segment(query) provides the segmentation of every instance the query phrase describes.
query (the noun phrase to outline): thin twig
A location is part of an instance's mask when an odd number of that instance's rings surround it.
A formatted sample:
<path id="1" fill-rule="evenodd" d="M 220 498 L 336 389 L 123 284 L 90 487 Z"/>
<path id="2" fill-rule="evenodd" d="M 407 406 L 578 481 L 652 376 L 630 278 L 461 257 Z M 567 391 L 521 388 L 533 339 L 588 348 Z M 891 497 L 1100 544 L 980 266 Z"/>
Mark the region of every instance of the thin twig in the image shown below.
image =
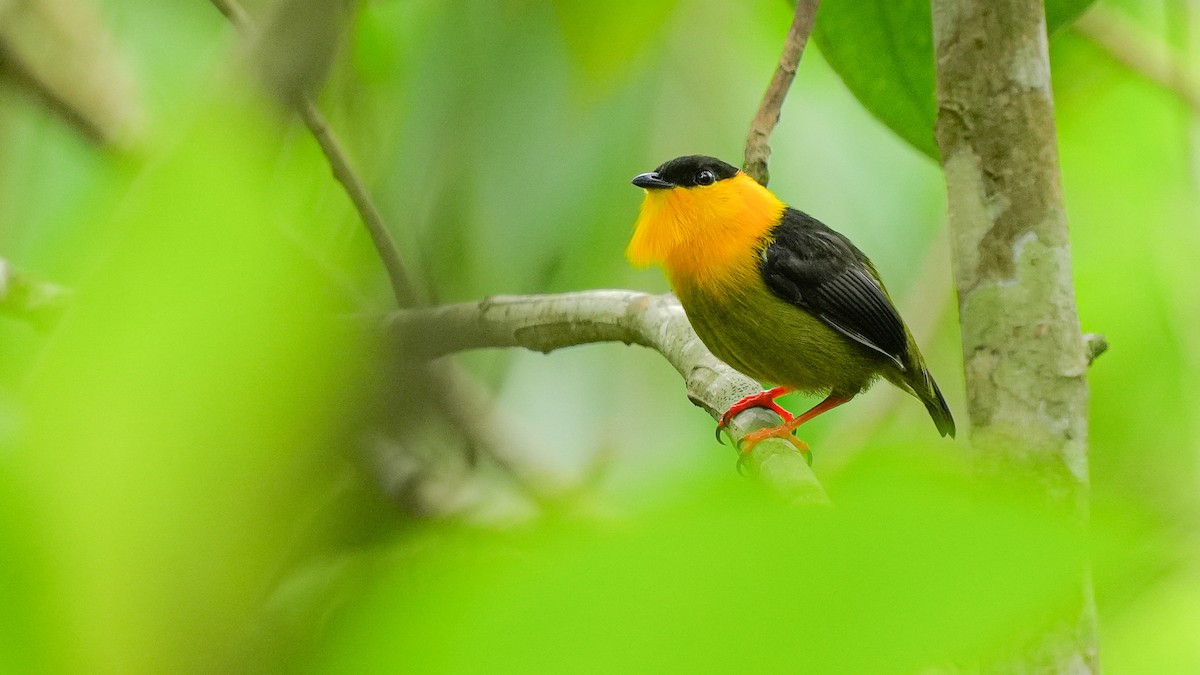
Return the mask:
<path id="1" fill-rule="evenodd" d="M 476 302 L 400 311 L 388 316 L 387 326 L 400 333 L 410 354 L 430 359 L 468 349 L 521 347 L 545 353 L 569 346 L 613 341 L 646 346 L 659 352 L 684 379 L 688 398 L 717 419 L 743 396 L 761 391 L 759 384 L 715 358 L 695 334 L 677 300 L 671 295 L 655 296 L 631 291 L 599 290 L 552 295 L 498 296 Z M 743 463 L 763 478 L 764 483 L 796 503 L 826 503 L 828 498 L 802 456 L 787 442 L 773 439 L 755 445 Z M 736 446 L 748 433 L 782 423 L 776 413 L 754 407 L 733 418 L 728 430 Z"/>
<path id="2" fill-rule="evenodd" d="M 306 98 L 299 105 L 299 114 L 322 149 L 331 167 L 334 176 L 343 186 L 369 232 L 378 254 L 387 272 L 397 305 L 402 308 L 415 306 L 418 300 L 410 278 L 405 268 L 397 246 L 381 214 L 371 198 L 364 183 L 350 165 L 348 158 L 340 143 L 313 102 Z"/>
<path id="3" fill-rule="evenodd" d="M 1123 18 L 1115 11 L 1098 4 L 1072 24 L 1074 29 L 1109 53 L 1113 59 L 1178 97 L 1196 114 L 1200 114 L 1200 83 L 1188 77 L 1174 64 L 1167 46 L 1144 34 L 1133 22 Z"/>
<path id="4" fill-rule="evenodd" d="M 806 44 L 814 24 L 820 0 L 797 0 L 793 18 L 777 68 L 752 121 L 746 138 L 743 170 L 764 186 L 769 182 L 768 162 L 771 154 L 769 138 L 780 118 L 781 108 L 794 78 Z"/>
<path id="5" fill-rule="evenodd" d="M 364 183 L 352 166 L 342 145 L 310 97 L 303 97 L 297 106 L 297 112 L 323 151 L 335 178 L 343 187 L 369 233 L 378 255 L 385 268 L 397 305 L 402 308 L 415 306 L 418 299 L 394 239 L 381 213 L 374 203 Z M 253 21 L 236 0 L 210 0 L 214 7 L 244 33 L 253 30 Z"/>

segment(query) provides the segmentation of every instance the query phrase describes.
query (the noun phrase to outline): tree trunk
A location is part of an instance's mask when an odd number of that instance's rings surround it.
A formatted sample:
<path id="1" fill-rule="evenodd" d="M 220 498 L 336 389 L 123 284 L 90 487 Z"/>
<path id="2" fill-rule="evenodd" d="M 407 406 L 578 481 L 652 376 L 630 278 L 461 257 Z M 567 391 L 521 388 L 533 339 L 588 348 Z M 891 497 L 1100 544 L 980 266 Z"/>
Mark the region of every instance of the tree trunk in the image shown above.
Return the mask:
<path id="1" fill-rule="evenodd" d="M 1043 0 L 932 0 L 938 103 L 936 134 L 946 178 L 956 283 L 958 292 L 972 444 L 981 463 L 1032 484 L 1049 503 L 1075 510 L 1082 523 L 1086 515 L 1087 469 L 1087 353 L 1078 318 L 1071 275 L 1069 242 L 1060 184 Z M 1006 669 L 1033 673 L 1098 673 L 1094 618 L 1086 572 L 1081 569 L 1078 621 L 1057 627 Z"/>

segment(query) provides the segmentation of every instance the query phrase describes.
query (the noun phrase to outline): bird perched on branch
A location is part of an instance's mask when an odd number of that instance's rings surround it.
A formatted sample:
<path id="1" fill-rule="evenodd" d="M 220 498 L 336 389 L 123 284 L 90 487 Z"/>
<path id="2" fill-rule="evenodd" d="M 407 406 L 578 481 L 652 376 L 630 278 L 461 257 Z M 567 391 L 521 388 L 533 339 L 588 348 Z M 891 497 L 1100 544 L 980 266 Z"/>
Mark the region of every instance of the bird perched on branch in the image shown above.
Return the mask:
<path id="1" fill-rule="evenodd" d="M 956 434 L 952 414 L 870 260 L 849 240 L 812 217 L 783 203 L 764 186 L 729 164 L 708 156 L 683 156 L 631 180 L 646 193 L 627 255 L 635 266 L 659 265 L 663 268 L 696 333 L 713 354 L 746 375 L 779 386 L 741 399 L 722 416 L 717 435 L 739 412 L 759 405 L 773 410 L 786 420 L 783 425 L 750 433 L 743 439 L 742 452 L 768 437 L 784 437 L 810 458 L 807 446 L 791 435 L 801 424 L 854 398 L 881 376 L 923 402 L 942 436 Z M 778 405 L 774 399 L 793 390 L 827 395 L 822 402 L 795 418 Z"/>

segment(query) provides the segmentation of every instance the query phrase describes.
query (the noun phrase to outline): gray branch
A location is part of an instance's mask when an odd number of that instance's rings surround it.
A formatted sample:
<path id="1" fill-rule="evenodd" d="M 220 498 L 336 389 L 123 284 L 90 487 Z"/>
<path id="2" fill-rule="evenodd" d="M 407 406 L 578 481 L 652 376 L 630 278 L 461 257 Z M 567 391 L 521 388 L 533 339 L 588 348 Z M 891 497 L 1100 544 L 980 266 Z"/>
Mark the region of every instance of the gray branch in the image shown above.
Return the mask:
<path id="1" fill-rule="evenodd" d="M 496 296 L 476 302 L 398 311 L 387 316 L 388 327 L 402 334 L 406 346 L 421 358 L 434 358 L 469 349 L 519 347 L 546 353 L 570 346 L 601 342 L 619 342 L 644 346 L 659 352 L 684 379 L 688 399 L 717 419 L 740 398 L 762 390 L 759 384 L 713 357 L 693 331 L 678 301 L 671 295 L 654 295 L 622 290 L 600 290 L 550 295 L 522 296 Z M 745 457 L 745 465 L 774 490 L 796 503 L 827 503 L 828 498 L 803 457 L 788 442 L 772 439 L 759 444 Z M 733 418 L 728 431 L 737 445 L 747 433 L 783 422 L 776 414 L 756 407 Z"/>

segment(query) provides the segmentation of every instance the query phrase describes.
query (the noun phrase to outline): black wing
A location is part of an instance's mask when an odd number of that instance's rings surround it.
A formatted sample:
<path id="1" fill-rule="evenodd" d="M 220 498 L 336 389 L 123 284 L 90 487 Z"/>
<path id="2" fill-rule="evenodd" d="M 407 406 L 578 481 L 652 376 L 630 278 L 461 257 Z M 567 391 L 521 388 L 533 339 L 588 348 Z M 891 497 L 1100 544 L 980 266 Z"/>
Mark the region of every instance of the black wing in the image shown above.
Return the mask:
<path id="1" fill-rule="evenodd" d="M 894 362 L 901 371 L 907 370 L 908 337 L 900 317 L 877 278 L 867 257 L 844 237 L 813 218 L 797 210 L 788 208 L 774 233 L 774 240 L 763 250 L 761 272 L 767 286 L 778 297 L 809 312 L 842 334 Z"/>

